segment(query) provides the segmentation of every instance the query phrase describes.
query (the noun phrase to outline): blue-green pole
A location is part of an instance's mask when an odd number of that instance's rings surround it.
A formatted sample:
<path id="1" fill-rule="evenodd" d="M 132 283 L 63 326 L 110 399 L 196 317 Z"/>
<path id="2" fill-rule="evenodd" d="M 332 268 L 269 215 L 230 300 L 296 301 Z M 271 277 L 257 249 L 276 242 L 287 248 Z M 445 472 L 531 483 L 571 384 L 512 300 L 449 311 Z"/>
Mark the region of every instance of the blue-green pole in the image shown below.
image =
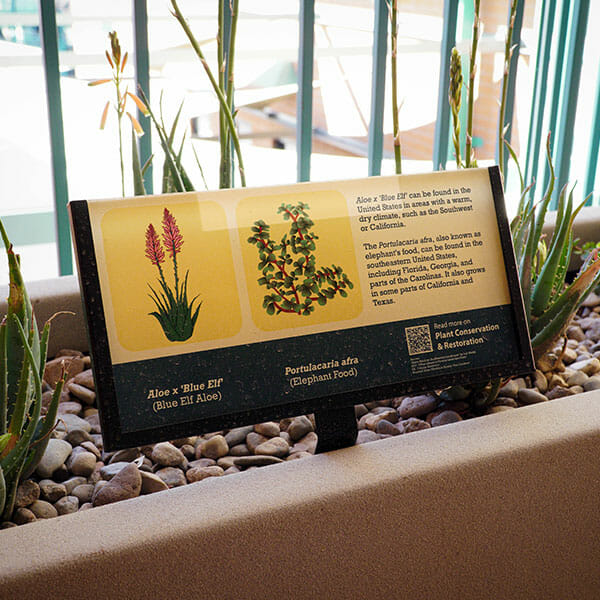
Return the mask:
<path id="1" fill-rule="evenodd" d="M 552 146 L 556 149 L 556 132 L 559 106 L 561 99 L 561 92 L 563 88 L 563 69 L 565 52 L 567 35 L 569 24 L 569 12 L 570 0 L 562 0 L 562 6 L 559 18 L 559 23 L 556 46 L 556 54 L 551 95 L 552 95 L 548 123 L 548 128 L 552 138 Z M 544 168 L 543 190 L 547 189 L 548 184 L 550 177 L 550 171 L 547 163 Z"/>
<path id="2" fill-rule="evenodd" d="M 440 70 L 438 92 L 438 103 L 434 137 L 433 160 L 433 170 L 444 169 L 447 161 L 449 142 L 450 118 L 450 109 L 448 99 L 450 60 L 452 49 L 456 43 L 456 31 L 459 0 L 444 0 L 444 24 L 440 53 Z"/>
<path id="3" fill-rule="evenodd" d="M 141 88 L 150 102 L 149 53 L 148 32 L 147 0 L 133 0 L 134 32 L 135 56 L 135 68 L 136 88 Z M 145 117 L 138 109 L 137 117 L 144 131 L 144 135 L 138 140 L 140 157 L 142 166 L 152 156 L 151 125 L 150 117 Z M 152 164 L 150 164 L 144 175 L 144 186 L 147 193 L 152 195 L 153 189 Z"/>
<path id="4" fill-rule="evenodd" d="M 552 37 L 556 7 L 556 0 L 544 0 L 542 7 L 541 21 L 537 47 L 534 86 L 531 107 L 528 142 L 524 177 L 526 185 L 530 184 L 537 175 L 539 165 L 540 155 L 543 156 L 544 150 L 542 140 L 542 131 L 546 99 L 547 85 L 551 51 Z"/>
<path id="5" fill-rule="evenodd" d="M 310 181 L 310 166 L 312 147 L 312 124 L 313 90 L 314 37 L 314 25 L 315 21 L 314 0 L 301 0 L 300 4 L 299 23 L 298 85 L 297 102 L 296 144 L 297 152 L 297 181 Z"/>
<path id="6" fill-rule="evenodd" d="M 600 70 L 597 75 L 597 83 L 595 105 L 588 158 L 588 162 L 584 187 L 584 192 L 586 196 L 593 192 L 596 179 L 596 175 L 599 156 L 600 144 Z M 588 205 L 593 205 L 593 199 L 591 196 L 586 203 Z"/>
<path id="7" fill-rule="evenodd" d="M 573 136 L 578 98 L 583 54 L 590 4 L 589 0 L 574 0 L 572 7 L 566 65 L 563 80 L 563 88 L 564 92 L 561 104 L 556 141 L 556 171 L 557 183 L 552 207 L 556 206 L 559 190 L 568 182 L 573 144 Z"/>
<path id="8" fill-rule="evenodd" d="M 68 198 L 68 191 L 60 83 L 58 43 L 58 38 L 54 0 L 40 0 L 39 5 L 44 68 L 45 74 L 50 136 L 55 207 L 55 217 L 59 275 L 68 275 L 73 273 L 73 269 L 69 219 L 67 210 Z"/>
<path id="9" fill-rule="evenodd" d="M 381 174 L 381 166 L 383 151 L 383 120 L 385 93 L 385 75 L 387 52 L 388 10 L 386 0 L 375 0 L 374 11 L 374 32 L 372 62 L 372 79 L 371 110 L 368 140 L 368 172 L 369 176 Z"/>

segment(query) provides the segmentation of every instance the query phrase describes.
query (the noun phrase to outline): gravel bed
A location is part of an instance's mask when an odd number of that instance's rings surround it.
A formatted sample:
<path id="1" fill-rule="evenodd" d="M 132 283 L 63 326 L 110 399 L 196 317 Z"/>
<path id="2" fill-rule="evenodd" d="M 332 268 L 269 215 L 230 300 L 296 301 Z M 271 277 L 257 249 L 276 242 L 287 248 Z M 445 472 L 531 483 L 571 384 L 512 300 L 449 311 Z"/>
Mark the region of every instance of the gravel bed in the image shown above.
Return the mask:
<path id="1" fill-rule="evenodd" d="M 19 485 L 12 520 L 1 523 L 0 528 L 7 528 L 169 489 L 239 472 L 292 460 L 309 459 L 315 451 L 317 440 L 313 415 L 306 415 L 195 436 L 112 452 L 104 452 L 89 357 L 76 351 L 64 350 L 46 364 L 43 402 L 48 403 L 64 362 L 68 369 L 68 380 L 60 400 L 57 423 L 45 453 L 33 476 Z M 484 411 L 491 414 L 600 388 L 600 296 L 591 294 L 555 348 L 539 359 L 533 377 L 512 379 L 503 385 L 495 403 Z M 477 416 L 465 400 L 466 390 L 456 389 L 411 396 L 404 396 L 355 406 L 358 429 L 358 444 L 441 426 Z"/>

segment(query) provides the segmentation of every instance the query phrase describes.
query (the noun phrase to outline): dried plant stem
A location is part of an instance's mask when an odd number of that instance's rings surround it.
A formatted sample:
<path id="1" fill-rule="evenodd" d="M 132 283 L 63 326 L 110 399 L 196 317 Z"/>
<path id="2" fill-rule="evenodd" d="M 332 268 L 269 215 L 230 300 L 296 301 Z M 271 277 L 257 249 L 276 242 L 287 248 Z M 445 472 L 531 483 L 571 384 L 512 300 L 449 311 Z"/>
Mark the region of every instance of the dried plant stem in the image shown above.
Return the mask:
<path id="1" fill-rule="evenodd" d="M 465 167 L 470 168 L 477 165 L 473 156 L 472 145 L 473 121 L 474 95 L 474 87 L 476 72 L 476 59 L 480 28 L 480 22 L 479 18 L 480 8 L 480 0 L 474 0 L 474 15 L 472 39 L 472 45 L 470 58 L 468 94 L 467 117 L 467 125 L 465 155 Z"/>
<path id="2" fill-rule="evenodd" d="M 498 162 L 500 171 L 504 180 L 504 156 L 505 134 L 510 124 L 505 124 L 505 116 L 508 84 L 510 71 L 511 61 L 514 48 L 512 46 L 512 40 L 516 15 L 517 4 L 517 0 L 512 0 L 509 23 L 505 44 L 503 81 L 502 86 L 500 106 L 498 126 Z"/>
<path id="3" fill-rule="evenodd" d="M 120 77 L 118 71 L 117 72 L 114 79 L 116 92 L 116 106 L 118 130 L 119 153 L 121 176 L 121 192 L 122 196 L 125 196 L 124 167 L 122 133 L 123 102 L 120 90 Z"/>
<path id="4" fill-rule="evenodd" d="M 401 147 L 399 125 L 399 111 L 397 87 L 398 30 L 397 16 L 398 0 L 392 0 L 392 4 L 388 1 L 388 8 L 390 12 L 391 28 L 391 68 L 392 90 L 393 129 L 393 139 L 394 151 L 396 174 L 402 174 Z"/>
<path id="5" fill-rule="evenodd" d="M 245 174 L 239 139 L 231 111 L 226 98 L 212 72 L 207 62 L 200 46 L 178 6 L 176 0 L 171 0 L 171 4 L 173 8 L 173 13 L 184 31 L 193 49 L 200 60 L 203 67 L 207 75 L 220 104 L 220 109 L 224 116 L 227 123 L 238 161 L 238 167 L 240 174 L 240 178 L 242 187 L 246 186 Z"/>

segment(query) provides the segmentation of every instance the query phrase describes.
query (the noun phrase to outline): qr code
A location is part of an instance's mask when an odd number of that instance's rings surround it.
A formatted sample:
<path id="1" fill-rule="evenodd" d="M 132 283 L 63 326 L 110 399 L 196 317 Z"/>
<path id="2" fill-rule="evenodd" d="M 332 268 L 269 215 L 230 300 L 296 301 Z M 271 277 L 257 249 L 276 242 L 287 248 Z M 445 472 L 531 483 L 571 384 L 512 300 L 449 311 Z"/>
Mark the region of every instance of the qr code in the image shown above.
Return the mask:
<path id="1" fill-rule="evenodd" d="M 411 356 L 424 353 L 431 352 L 433 351 L 430 329 L 428 324 L 420 325 L 406 328 L 405 331 L 409 355 Z"/>

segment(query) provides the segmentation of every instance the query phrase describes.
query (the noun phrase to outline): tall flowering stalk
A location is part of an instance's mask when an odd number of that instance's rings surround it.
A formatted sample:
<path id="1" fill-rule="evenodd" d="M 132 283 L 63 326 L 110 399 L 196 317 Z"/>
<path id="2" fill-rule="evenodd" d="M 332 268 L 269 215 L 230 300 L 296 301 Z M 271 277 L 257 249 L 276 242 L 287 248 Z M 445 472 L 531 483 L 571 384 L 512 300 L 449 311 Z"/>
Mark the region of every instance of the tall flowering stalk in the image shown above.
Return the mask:
<path id="1" fill-rule="evenodd" d="M 450 77 L 449 92 L 448 96 L 453 120 L 452 136 L 455 152 L 455 156 L 457 168 L 463 167 L 461 156 L 460 141 L 460 119 L 459 115 L 460 111 L 461 103 L 463 80 L 462 72 L 461 55 L 456 47 L 452 49 L 450 68 Z"/>
<path id="2" fill-rule="evenodd" d="M 135 117 L 127 109 L 127 103 L 130 98 L 145 116 L 149 114 L 144 103 L 134 94 L 129 92 L 127 88 L 123 92 L 123 76 L 128 57 L 128 52 L 122 53 L 117 33 L 113 30 L 109 35 L 111 52 L 105 51 L 106 58 L 112 70 L 112 77 L 93 81 L 87 85 L 94 86 L 112 82 L 115 88 L 116 100 L 113 106 L 117 115 L 119 154 L 121 174 L 121 192 L 125 197 L 125 180 L 123 155 L 122 122 L 123 116 L 127 115 L 131 122 L 132 129 L 139 137 L 145 133 Z M 100 130 L 104 129 L 111 104 L 110 100 L 105 103 L 100 122 Z"/>
<path id="3" fill-rule="evenodd" d="M 198 295 L 188 302 L 187 287 L 189 269 L 186 273 L 182 283 L 179 279 L 177 257 L 184 242 L 183 237 L 174 217 L 168 209 L 164 207 L 162 223 L 162 242 L 152 222 L 148 225 L 145 234 L 145 256 L 157 268 L 159 275 L 158 280 L 161 290 L 157 292 L 149 283 L 148 285 L 151 291 L 149 295 L 158 310 L 148 313 L 157 319 L 169 341 L 184 341 L 191 338 L 202 302 L 193 307 Z M 165 248 L 173 262 L 174 290 L 170 287 L 166 280 L 162 266 L 166 259 Z"/>
<path id="4" fill-rule="evenodd" d="M 505 161 L 504 156 L 505 136 L 510 124 L 505 122 L 505 116 L 510 66 L 515 46 L 511 46 L 512 42 L 518 0 L 512 0 L 509 20 L 509 24 L 505 41 L 505 47 L 503 79 L 499 113 L 498 130 L 498 147 L 497 151 L 499 168 L 504 178 Z"/>
<path id="5" fill-rule="evenodd" d="M 480 32 L 480 0 L 474 0 L 474 16 L 472 36 L 472 44 L 470 56 L 468 92 L 466 145 L 465 150 L 465 168 L 477 167 L 477 163 L 475 159 L 472 147 L 473 116 L 474 104 L 474 86 L 477 68 L 476 61 L 477 51 Z"/>

